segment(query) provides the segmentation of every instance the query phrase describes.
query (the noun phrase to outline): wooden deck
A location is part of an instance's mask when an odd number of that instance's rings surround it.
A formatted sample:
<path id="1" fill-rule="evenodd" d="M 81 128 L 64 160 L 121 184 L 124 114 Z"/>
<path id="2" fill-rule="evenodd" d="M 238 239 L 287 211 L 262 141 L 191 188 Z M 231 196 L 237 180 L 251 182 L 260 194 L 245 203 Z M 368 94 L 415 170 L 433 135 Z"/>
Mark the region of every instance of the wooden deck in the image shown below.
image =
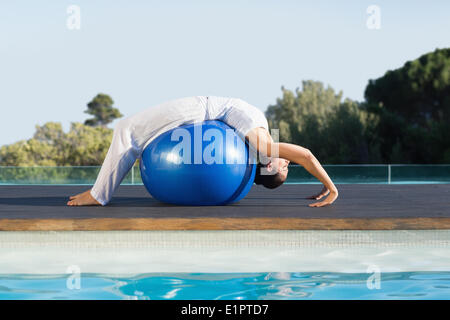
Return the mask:
<path id="1" fill-rule="evenodd" d="M 313 201 L 305 198 L 321 190 L 321 185 L 285 185 L 275 190 L 269 190 L 259 186 L 254 186 L 246 198 L 236 204 L 225 206 L 186 207 L 170 205 L 158 202 L 150 197 L 143 186 L 121 186 L 112 201 L 106 207 L 66 207 L 68 196 L 84 191 L 88 187 L 78 186 L 0 186 L 0 231 L 114 230 L 265 230 L 269 229 L 282 230 L 389 230 L 450 229 L 450 184 L 410 185 L 347 184 L 338 186 L 340 196 L 333 205 L 320 208 L 307 207 Z"/>

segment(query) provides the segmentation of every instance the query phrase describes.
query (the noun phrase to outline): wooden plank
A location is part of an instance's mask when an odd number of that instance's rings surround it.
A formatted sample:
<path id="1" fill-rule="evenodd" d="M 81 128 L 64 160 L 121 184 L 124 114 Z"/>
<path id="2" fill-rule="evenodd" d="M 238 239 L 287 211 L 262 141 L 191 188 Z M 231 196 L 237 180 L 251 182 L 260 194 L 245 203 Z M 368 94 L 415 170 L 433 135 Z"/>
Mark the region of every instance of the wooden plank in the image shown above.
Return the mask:
<path id="1" fill-rule="evenodd" d="M 407 218 L 355 219 L 324 219 L 280 218 L 198 218 L 191 219 L 172 218 L 95 218 L 91 219 L 0 219 L 0 231 L 102 231 L 125 230 L 416 230 L 439 229 L 450 229 L 450 218 Z"/>

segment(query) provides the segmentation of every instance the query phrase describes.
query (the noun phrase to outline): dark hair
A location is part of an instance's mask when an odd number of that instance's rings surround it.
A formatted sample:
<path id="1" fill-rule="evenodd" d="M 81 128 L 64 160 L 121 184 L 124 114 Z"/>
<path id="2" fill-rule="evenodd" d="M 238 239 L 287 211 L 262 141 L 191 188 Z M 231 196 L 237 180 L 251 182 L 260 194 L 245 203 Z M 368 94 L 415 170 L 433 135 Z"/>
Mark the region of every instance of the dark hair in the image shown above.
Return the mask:
<path id="1" fill-rule="evenodd" d="M 274 189 L 278 187 L 284 183 L 285 179 L 278 171 L 277 173 L 272 175 L 273 174 L 267 175 L 269 174 L 262 175 L 261 173 L 261 169 L 265 167 L 269 164 L 263 165 L 265 164 L 258 163 L 256 169 L 256 173 L 254 183 L 258 185 L 262 185 L 267 188 L 272 189 Z"/>

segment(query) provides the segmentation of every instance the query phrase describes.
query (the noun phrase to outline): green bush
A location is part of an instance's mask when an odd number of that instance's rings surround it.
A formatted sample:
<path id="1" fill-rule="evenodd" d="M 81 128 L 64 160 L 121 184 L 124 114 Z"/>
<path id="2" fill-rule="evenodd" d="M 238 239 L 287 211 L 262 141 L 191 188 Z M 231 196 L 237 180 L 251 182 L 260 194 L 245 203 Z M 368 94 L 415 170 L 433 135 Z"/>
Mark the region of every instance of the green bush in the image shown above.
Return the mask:
<path id="1" fill-rule="evenodd" d="M 49 122 L 41 126 L 36 126 L 36 131 L 33 138 L 4 146 L 0 148 L 0 166 L 22 166 L 26 167 L 33 166 L 96 166 L 101 165 L 108 150 L 112 137 L 113 130 L 103 127 L 93 127 L 77 123 L 72 123 L 69 132 L 65 133 L 60 123 L 53 122 Z"/>

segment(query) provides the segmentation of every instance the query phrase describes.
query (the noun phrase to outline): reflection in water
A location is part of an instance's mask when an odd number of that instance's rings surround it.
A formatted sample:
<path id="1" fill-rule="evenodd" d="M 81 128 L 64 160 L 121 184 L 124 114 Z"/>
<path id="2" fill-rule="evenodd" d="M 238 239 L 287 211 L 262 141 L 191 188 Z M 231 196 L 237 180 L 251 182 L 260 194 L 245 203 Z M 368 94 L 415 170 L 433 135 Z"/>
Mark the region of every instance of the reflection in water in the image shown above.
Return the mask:
<path id="1" fill-rule="evenodd" d="M 381 284 L 380 289 L 368 289 L 367 280 L 370 274 L 362 273 L 357 274 L 347 273 L 284 273 L 275 273 L 183 274 L 169 274 L 165 273 L 145 274 L 130 276 L 119 276 L 88 274 L 81 274 L 81 290 L 71 290 L 66 287 L 67 275 L 40 276 L 26 275 L 0 275 L 0 299 L 153 299 L 262 299 L 419 299 L 450 299 L 450 272 L 426 272 L 382 273 L 381 278 Z"/>
<path id="2" fill-rule="evenodd" d="M 120 295 L 132 295 L 136 290 L 145 293 L 138 299 L 309 299 L 440 299 L 450 298 L 450 283 L 447 287 L 446 282 L 450 280 L 450 273 L 414 272 L 407 273 L 390 273 L 382 274 L 380 289 L 368 289 L 367 280 L 370 274 L 330 273 L 275 273 L 253 274 L 192 274 L 140 275 L 138 280 L 129 280 L 127 284 L 116 288 L 120 291 Z"/>

